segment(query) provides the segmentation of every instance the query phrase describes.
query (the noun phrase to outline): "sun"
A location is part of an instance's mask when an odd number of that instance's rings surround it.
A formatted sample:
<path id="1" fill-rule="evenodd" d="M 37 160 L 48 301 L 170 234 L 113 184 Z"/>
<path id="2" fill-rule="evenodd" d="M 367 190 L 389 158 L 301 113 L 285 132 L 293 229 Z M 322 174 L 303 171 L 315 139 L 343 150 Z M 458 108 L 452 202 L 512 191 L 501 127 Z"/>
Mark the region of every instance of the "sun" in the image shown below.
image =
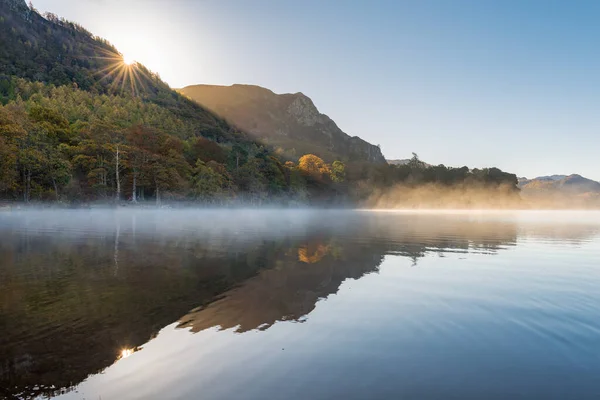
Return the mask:
<path id="1" fill-rule="evenodd" d="M 140 93 L 140 89 L 144 89 L 146 85 L 152 78 L 145 69 L 134 58 L 129 55 L 106 49 L 99 48 L 100 56 L 96 56 L 101 65 L 97 72 L 101 79 L 109 82 L 111 91 L 119 91 L 130 90 L 134 96 Z"/>
<path id="2" fill-rule="evenodd" d="M 123 63 L 128 66 L 135 64 L 135 60 L 132 58 L 128 56 L 124 55 L 123 58 Z"/>
<path id="3" fill-rule="evenodd" d="M 122 349 L 118 358 L 119 359 L 123 359 L 128 357 L 134 353 L 135 349 L 129 349 L 125 348 L 127 349 Z"/>

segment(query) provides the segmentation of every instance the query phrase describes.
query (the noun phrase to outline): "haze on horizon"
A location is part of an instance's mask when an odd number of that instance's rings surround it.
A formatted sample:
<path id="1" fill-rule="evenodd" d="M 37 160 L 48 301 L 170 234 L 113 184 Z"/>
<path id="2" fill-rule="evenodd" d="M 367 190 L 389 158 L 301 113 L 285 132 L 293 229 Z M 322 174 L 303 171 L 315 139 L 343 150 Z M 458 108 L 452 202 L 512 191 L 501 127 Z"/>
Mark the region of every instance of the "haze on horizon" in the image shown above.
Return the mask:
<path id="1" fill-rule="evenodd" d="M 413 150 L 429 163 L 475 167 L 495 166 L 528 178 L 541 175 L 577 173 L 599 181 L 600 171 L 594 138 L 600 127 L 597 111 L 600 102 L 598 69 L 600 60 L 595 39 L 600 36 L 600 3 L 593 1 L 564 2 L 556 0 L 508 1 L 501 2 L 456 0 L 323 2 L 315 0 L 301 2 L 266 0 L 191 1 L 93 0 L 35 0 L 33 6 L 77 22 L 116 45 L 125 56 L 145 64 L 175 88 L 195 84 L 258 84 L 279 93 L 300 91 L 312 98 L 321 111 L 329 115 L 344 131 L 381 146 L 387 159 L 408 158 Z"/>

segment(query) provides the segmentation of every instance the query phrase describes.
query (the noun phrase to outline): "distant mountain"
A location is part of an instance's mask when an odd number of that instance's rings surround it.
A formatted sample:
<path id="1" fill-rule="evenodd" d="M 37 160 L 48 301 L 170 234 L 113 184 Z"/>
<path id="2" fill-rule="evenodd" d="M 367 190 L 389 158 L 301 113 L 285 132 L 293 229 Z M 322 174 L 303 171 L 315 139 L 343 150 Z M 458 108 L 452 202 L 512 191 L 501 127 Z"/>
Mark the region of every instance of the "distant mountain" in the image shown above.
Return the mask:
<path id="1" fill-rule="evenodd" d="M 545 176 L 539 177 L 536 179 L 552 181 L 558 181 L 567 178 L 567 175 L 552 175 L 550 176 Z"/>
<path id="2" fill-rule="evenodd" d="M 199 85 L 184 87 L 180 92 L 212 111 L 240 129 L 277 148 L 285 156 L 291 159 L 296 159 L 304 154 L 312 153 L 328 161 L 339 159 L 343 161 L 359 161 L 375 163 L 386 163 L 379 147 L 371 144 L 356 136 L 352 137 L 343 132 L 329 116 L 320 113 L 310 98 L 301 93 L 289 94 L 276 94 L 270 90 L 259 86 L 235 84 L 231 86 Z"/>
<path id="3" fill-rule="evenodd" d="M 532 179 L 520 178 L 518 185 L 521 190 L 521 194 L 524 199 L 531 201 L 533 206 L 542 207 L 571 208 L 597 208 L 600 204 L 600 183 L 583 177 L 577 174 L 567 175 L 560 175 L 544 176 Z"/>
<path id="4" fill-rule="evenodd" d="M 519 187 L 524 191 L 537 191 L 541 190 L 548 191 L 556 191 L 571 194 L 600 193 L 600 183 L 583 177 L 576 174 L 567 176 L 561 175 L 544 176 L 532 179 L 520 178 L 519 181 Z"/>
<path id="5" fill-rule="evenodd" d="M 567 175 L 553 175 L 549 176 L 541 176 L 533 179 L 529 179 L 524 177 L 518 178 L 519 182 L 519 185 L 522 186 L 529 183 L 534 181 L 543 182 L 554 182 L 562 180 L 568 177 Z"/>

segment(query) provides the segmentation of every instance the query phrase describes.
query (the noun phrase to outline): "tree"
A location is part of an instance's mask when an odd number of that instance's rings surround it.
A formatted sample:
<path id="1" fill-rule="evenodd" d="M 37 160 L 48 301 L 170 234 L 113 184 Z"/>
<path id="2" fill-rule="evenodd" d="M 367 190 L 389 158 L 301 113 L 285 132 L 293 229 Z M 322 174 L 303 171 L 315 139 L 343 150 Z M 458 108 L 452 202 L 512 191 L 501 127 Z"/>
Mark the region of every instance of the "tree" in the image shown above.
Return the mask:
<path id="1" fill-rule="evenodd" d="M 301 201 L 306 201 L 308 197 L 308 193 L 306 180 L 299 168 L 292 162 L 289 161 L 285 163 L 286 173 L 286 178 L 290 193 L 293 199 Z"/>
<path id="2" fill-rule="evenodd" d="M 338 183 L 343 182 L 345 179 L 345 164 L 340 161 L 334 161 L 331 167 L 331 180 Z"/>
<path id="3" fill-rule="evenodd" d="M 19 168 L 18 160 L 19 152 L 18 144 L 22 137 L 26 136 L 26 132 L 18 122 L 15 113 L 5 107 L 0 107 L 0 193 L 12 192 L 13 193 L 18 190 Z"/>
<path id="4" fill-rule="evenodd" d="M 260 203 L 266 197 L 267 187 L 264 176 L 260 172 L 260 162 L 256 158 L 252 158 L 237 170 L 233 172 L 234 180 L 241 191 L 246 195 L 248 200 Z"/>
<path id="5" fill-rule="evenodd" d="M 215 161 L 222 164 L 227 162 L 227 154 L 223 147 L 211 140 L 201 137 L 197 137 L 187 142 L 188 144 L 186 151 L 186 157 L 192 165 L 199 159 L 206 163 L 210 161 Z"/>
<path id="6" fill-rule="evenodd" d="M 16 188 L 18 175 L 17 168 L 16 147 L 10 143 L 5 137 L 0 136 L 0 193 L 12 191 Z"/>
<path id="7" fill-rule="evenodd" d="M 237 144 L 235 144 L 232 148 L 229 154 L 229 164 L 231 169 L 236 171 L 248 161 L 249 154 L 247 149 Z"/>
<path id="8" fill-rule="evenodd" d="M 193 171 L 191 185 L 192 183 L 192 192 L 195 199 L 206 201 L 213 200 L 221 196 L 226 185 L 226 181 L 225 177 L 208 166 L 202 160 L 198 159 L 196 163 L 196 166 Z"/>
<path id="9" fill-rule="evenodd" d="M 300 170 L 309 175 L 313 176 L 314 178 L 321 179 L 324 175 L 329 176 L 330 172 L 330 168 L 322 159 L 315 155 L 311 154 L 303 155 L 299 160 L 299 166 Z"/>
<path id="10" fill-rule="evenodd" d="M 46 169 L 52 183 L 56 201 L 60 200 L 60 192 L 59 188 L 67 186 L 71 178 L 71 165 L 65 158 L 60 148 L 49 146 L 46 150 L 46 163 L 47 161 Z"/>
<path id="11" fill-rule="evenodd" d="M 412 154 L 412 158 L 409 160 L 408 165 L 413 169 L 423 169 L 427 166 L 426 165 L 423 161 L 420 160 L 418 155 L 417 154 L 413 152 Z"/>

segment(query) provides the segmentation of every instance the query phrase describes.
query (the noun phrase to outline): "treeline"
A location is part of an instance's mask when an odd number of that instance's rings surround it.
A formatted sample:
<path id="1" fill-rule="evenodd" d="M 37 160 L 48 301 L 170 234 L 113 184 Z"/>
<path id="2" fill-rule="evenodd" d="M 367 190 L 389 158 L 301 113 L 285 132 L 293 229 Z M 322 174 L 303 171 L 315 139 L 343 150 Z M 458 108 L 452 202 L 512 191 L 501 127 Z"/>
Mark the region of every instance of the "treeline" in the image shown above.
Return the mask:
<path id="1" fill-rule="evenodd" d="M 415 155 L 408 164 L 398 166 L 362 163 L 345 165 L 338 160 L 330 165 L 314 155 L 306 155 L 297 160 L 281 160 L 265 147 L 223 124 L 221 129 L 193 118 L 182 118 L 168 109 L 131 94 L 113 95 L 92 93 L 70 86 L 61 87 L 12 78 L 8 83 L 13 99 L 0 108 L 0 199 L 17 201 L 58 201 L 63 203 L 101 201 L 192 201 L 221 205 L 241 203 L 254 205 L 275 202 L 287 204 L 356 204 L 367 198 L 375 191 L 401 184 L 412 186 L 433 183 L 450 186 L 459 184 L 473 186 L 506 185 L 517 191 L 517 177 L 495 168 L 485 169 L 454 168 L 426 165 Z"/>
<path id="2" fill-rule="evenodd" d="M 211 126 L 204 129 L 193 120 L 180 118 L 169 110 L 131 95 L 97 95 L 69 86 L 58 87 L 13 79 L 15 100 L 0 108 L 0 194 L 2 198 L 26 202 L 35 201 L 87 202 L 96 200 L 111 201 L 179 201 L 192 200 L 215 204 L 242 202 L 246 204 L 262 204 L 268 201 L 305 203 L 328 196 L 336 197 L 344 179 L 344 165 L 338 161 L 329 166 L 316 156 L 306 155 L 296 163 L 279 161 L 268 149 L 232 131 L 227 135 L 214 136 Z"/>
<path id="3" fill-rule="evenodd" d="M 442 164 L 435 166 L 427 164 L 419 159 L 418 155 L 413 152 L 413 156 L 406 164 L 400 165 L 393 165 L 377 166 L 368 169 L 367 175 L 372 184 L 379 187 L 385 187 L 400 183 L 411 185 L 419 185 L 433 183 L 444 185 L 452 185 L 465 183 L 471 185 L 497 185 L 504 184 L 512 186 L 516 189 L 518 182 L 518 177 L 514 174 L 504 172 L 497 168 L 470 169 L 469 167 L 465 166 L 459 168 L 449 167 Z"/>
<path id="4" fill-rule="evenodd" d="M 518 179 L 515 174 L 504 172 L 497 168 L 471 169 L 465 166 L 457 168 L 443 165 L 429 165 L 419 159 L 418 155 L 413 152 L 413 157 L 404 165 L 379 165 L 355 164 L 347 166 L 347 182 L 354 182 L 349 188 L 352 198 L 359 202 L 363 202 L 371 198 L 374 193 L 381 194 L 383 191 L 400 188 L 406 192 L 419 187 L 434 186 L 440 189 L 453 188 L 461 190 L 474 189 L 493 192 L 493 189 L 502 188 L 503 192 L 515 198 L 519 197 Z M 442 190 L 439 194 L 449 193 Z"/>

